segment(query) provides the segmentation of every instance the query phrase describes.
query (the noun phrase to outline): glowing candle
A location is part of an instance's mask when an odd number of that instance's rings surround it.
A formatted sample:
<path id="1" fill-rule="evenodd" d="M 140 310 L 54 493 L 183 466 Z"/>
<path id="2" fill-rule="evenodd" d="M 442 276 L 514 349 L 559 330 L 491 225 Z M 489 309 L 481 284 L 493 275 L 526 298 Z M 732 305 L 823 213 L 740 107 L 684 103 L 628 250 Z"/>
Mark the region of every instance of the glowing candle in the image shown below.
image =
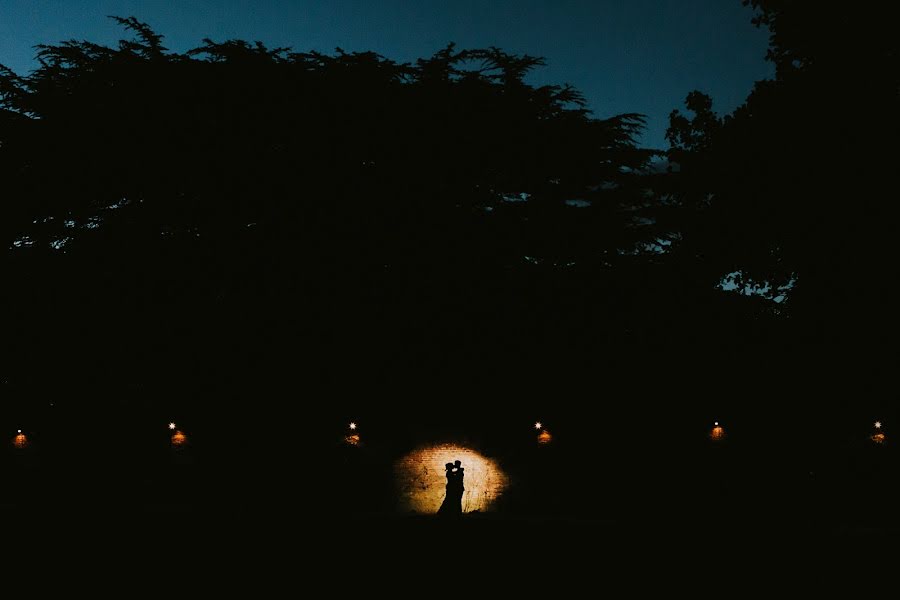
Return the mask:
<path id="1" fill-rule="evenodd" d="M 874 426 L 876 431 L 870 438 L 874 443 L 879 444 L 884 444 L 886 440 L 886 436 L 882 429 L 883 425 L 881 421 L 875 421 Z"/>

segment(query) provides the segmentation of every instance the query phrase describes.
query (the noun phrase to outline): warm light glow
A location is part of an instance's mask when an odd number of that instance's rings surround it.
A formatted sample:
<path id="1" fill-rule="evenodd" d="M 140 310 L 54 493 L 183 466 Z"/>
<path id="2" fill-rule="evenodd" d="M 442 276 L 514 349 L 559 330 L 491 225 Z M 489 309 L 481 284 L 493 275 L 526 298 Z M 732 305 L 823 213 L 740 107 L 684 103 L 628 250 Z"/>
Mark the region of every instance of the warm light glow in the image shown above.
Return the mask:
<path id="1" fill-rule="evenodd" d="M 355 430 L 357 429 L 357 425 L 355 422 L 351 422 L 350 424 L 349 422 L 349 429 L 351 430 Z"/>
<path id="2" fill-rule="evenodd" d="M 549 444 L 552 440 L 552 435 L 548 431 L 544 430 L 537 436 L 538 444 Z"/>
<path id="3" fill-rule="evenodd" d="M 873 426 L 877 429 L 881 429 L 882 428 L 882 424 L 880 421 L 876 421 Z"/>
<path id="4" fill-rule="evenodd" d="M 885 441 L 886 437 L 884 433 L 878 433 L 872 436 L 871 435 L 871 440 L 877 444 L 883 444 Z"/>
<path id="5" fill-rule="evenodd" d="M 185 446 L 187 443 L 187 437 L 182 431 L 178 430 L 171 436 L 171 442 L 172 446 L 177 448 Z"/>
<path id="6" fill-rule="evenodd" d="M 725 432 L 723 427 L 721 427 L 716 421 L 715 425 L 710 434 L 710 438 L 714 441 L 720 441 L 724 440 L 725 436 Z"/>
<path id="7" fill-rule="evenodd" d="M 447 480 L 445 474 L 445 464 L 460 460 L 465 472 L 462 504 L 463 512 L 487 511 L 508 485 L 508 478 L 495 461 L 482 455 L 474 450 L 454 444 L 443 444 L 418 449 L 398 460 L 394 467 L 395 481 L 398 488 L 399 508 L 405 512 L 413 511 L 428 514 L 436 514 L 445 497 Z"/>
<path id="8" fill-rule="evenodd" d="M 176 425 L 174 422 L 170 422 L 167 427 L 171 430 L 175 430 L 176 429 Z"/>
<path id="9" fill-rule="evenodd" d="M 359 434 L 353 434 L 345 437 L 346 443 L 356 446 L 360 445 L 361 438 Z"/>
<path id="10" fill-rule="evenodd" d="M 17 430 L 18 432 L 16 436 L 14 437 L 13 444 L 15 448 L 22 449 L 26 448 L 28 444 L 28 440 L 25 434 L 22 433 L 21 430 Z"/>
<path id="11" fill-rule="evenodd" d="M 539 421 L 534 424 L 534 428 L 537 429 L 542 429 L 543 426 L 541 422 Z"/>

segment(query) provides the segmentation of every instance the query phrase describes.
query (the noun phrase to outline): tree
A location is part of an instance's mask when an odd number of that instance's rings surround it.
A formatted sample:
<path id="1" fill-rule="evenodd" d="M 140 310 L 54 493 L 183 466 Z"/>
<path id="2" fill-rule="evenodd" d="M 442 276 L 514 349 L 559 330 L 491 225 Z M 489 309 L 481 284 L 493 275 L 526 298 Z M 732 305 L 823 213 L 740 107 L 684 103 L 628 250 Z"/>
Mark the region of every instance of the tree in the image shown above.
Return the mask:
<path id="1" fill-rule="evenodd" d="M 782 322 L 776 329 L 778 338 L 814 341 L 884 340 L 894 335 L 895 318 L 890 299 L 896 292 L 892 276 L 894 226 L 885 194 L 894 185 L 890 175 L 895 135 L 900 132 L 896 113 L 898 80 L 896 37 L 888 31 L 886 8 L 872 6 L 827 8 L 815 2 L 746 0 L 756 12 L 754 22 L 771 30 L 769 58 L 777 66 L 775 80 L 758 82 L 744 105 L 718 123 L 709 114 L 709 105 L 697 92 L 688 97 L 688 107 L 698 114 L 692 122 L 674 111 L 669 132 L 673 159 L 684 163 L 682 186 L 692 198 L 715 198 L 703 216 L 705 222 L 694 239 L 705 256 L 715 256 L 722 272 L 741 271 L 759 281 L 792 286 L 778 312 Z"/>
<path id="2" fill-rule="evenodd" d="M 644 117 L 630 113 L 599 121 L 589 116 L 579 92 L 568 86 L 530 86 L 524 76 L 543 61 L 492 49 L 458 51 L 452 46 L 414 64 L 399 64 L 371 52 L 301 53 L 238 40 L 205 43 L 183 54 L 171 52 L 148 26 L 130 18 L 116 20 L 136 35 L 112 48 L 80 40 L 39 46 L 40 66 L 26 77 L 2 70 L 2 172 L 8 193 L 3 216 L 7 246 L 1 267 L 14 294 L 7 296 L 9 364 L 27 379 L 58 367 L 81 376 L 100 368 L 95 377 L 111 386 L 143 380 L 160 369 L 183 390 L 217 381 L 222 389 L 237 389 L 289 365 L 313 377 L 346 362 L 365 366 L 375 357 L 452 357 L 474 352 L 505 361 L 507 348 L 545 354 L 570 338 L 619 335 L 611 325 L 621 318 L 640 325 L 645 318 L 628 274 L 647 260 L 647 253 L 630 251 L 659 239 L 655 226 L 633 227 L 634 220 L 654 210 L 642 174 L 653 153 L 634 146 Z"/>

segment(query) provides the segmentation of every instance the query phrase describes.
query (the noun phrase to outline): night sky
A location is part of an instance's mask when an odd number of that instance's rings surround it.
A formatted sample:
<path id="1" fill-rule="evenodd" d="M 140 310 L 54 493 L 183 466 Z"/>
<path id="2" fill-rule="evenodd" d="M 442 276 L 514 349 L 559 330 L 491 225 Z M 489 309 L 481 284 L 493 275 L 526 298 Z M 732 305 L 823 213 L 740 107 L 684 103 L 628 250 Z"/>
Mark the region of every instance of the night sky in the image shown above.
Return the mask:
<path id="1" fill-rule="evenodd" d="M 121 28 L 105 16 L 135 16 L 163 34 L 168 48 L 179 52 L 200 45 L 202 38 L 260 40 L 271 46 L 290 46 L 298 51 L 316 50 L 330 53 L 338 46 L 349 52 L 371 50 L 402 63 L 430 55 L 452 41 L 462 48 L 497 46 L 507 51 L 546 57 L 549 65 L 532 77 L 532 83 L 570 83 L 584 93 L 595 116 L 604 117 L 625 112 L 639 112 L 648 115 L 648 130 L 642 141 L 643 146 L 664 148 L 668 113 L 694 88 L 712 95 L 719 112 L 730 111 L 743 101 L 755 81 L 770 76 L 772 69 L 764 60 L 768 33 L 751 25 L 751 11 L 735 0 L 459 0 L 455 2 L 384 0 L 331 0 L 325 3 L 308 0 L 195 0 L 176 2 L 169 0 L 0 0 L 0 62 L 22 74 L 35 66 L 33 45 L 75 38 L 110 44 L 123 37 Z"/>

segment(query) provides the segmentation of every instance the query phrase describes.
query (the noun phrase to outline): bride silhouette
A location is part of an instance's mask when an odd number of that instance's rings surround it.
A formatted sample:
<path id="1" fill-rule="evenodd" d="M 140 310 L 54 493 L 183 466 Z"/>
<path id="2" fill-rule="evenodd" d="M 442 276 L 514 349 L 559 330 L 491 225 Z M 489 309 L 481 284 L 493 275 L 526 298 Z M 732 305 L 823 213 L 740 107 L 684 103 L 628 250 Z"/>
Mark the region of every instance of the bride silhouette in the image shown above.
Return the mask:
<path id="1" fill-rule="evenodd" d="M 453 463 L 446 463 L 445 468 L 445 473 L 447 481 L 445 498 L 437 514 L 446 515 L 458 515 L 462 514 L 462 499 L 464 491 L 464 469 L 461 465 L 461 461 L 457 460 Z"/>

